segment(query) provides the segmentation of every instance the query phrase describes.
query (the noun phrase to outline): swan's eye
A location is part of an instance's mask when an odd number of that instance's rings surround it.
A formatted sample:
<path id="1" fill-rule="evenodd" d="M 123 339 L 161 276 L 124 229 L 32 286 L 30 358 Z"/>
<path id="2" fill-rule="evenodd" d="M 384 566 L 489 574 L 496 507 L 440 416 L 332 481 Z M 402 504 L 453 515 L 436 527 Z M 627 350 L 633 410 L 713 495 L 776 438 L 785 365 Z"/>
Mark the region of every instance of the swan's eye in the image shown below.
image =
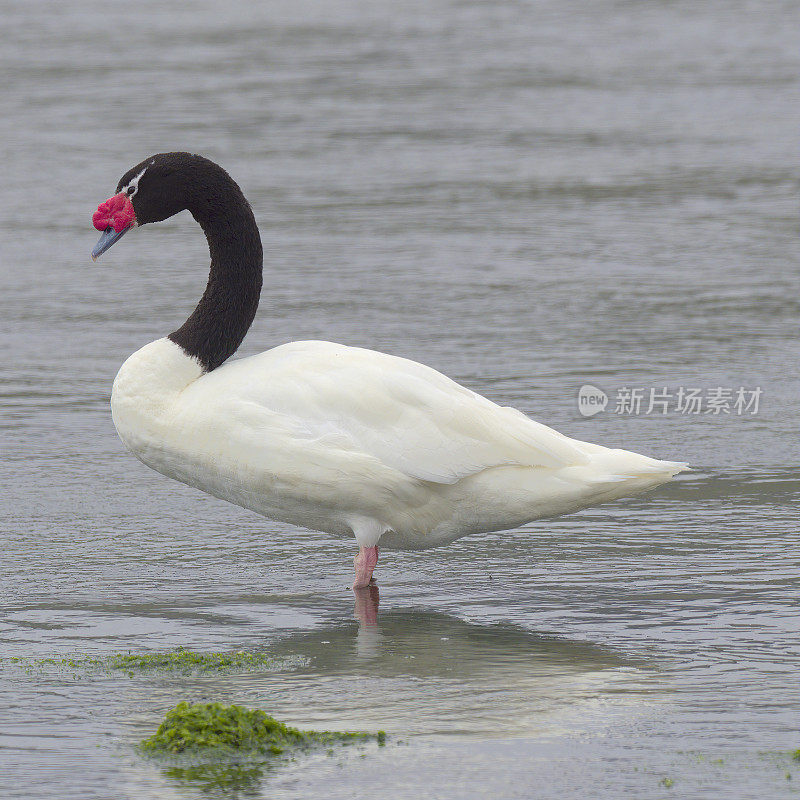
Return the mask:
<path id="1" fill-rule="evenodd" d="M 132 185 L 129 185 L 126 190 L 126 194 L 130 197 L 134 195 L 136 191 L 136 187 Z"/>

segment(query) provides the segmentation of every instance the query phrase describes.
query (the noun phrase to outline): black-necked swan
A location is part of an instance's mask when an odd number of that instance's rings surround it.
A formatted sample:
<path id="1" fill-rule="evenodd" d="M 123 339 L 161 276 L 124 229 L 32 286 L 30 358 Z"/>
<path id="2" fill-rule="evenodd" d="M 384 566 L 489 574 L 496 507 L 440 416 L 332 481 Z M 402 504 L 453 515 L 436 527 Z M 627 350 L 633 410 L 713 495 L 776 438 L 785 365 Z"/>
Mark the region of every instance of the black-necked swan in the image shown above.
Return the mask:
<path id="1" fill-rule="evenodd" d="M 687 466 L 571 439 L 508 407 L 502 407 L 420 363 L 370 350 L 322 341 L 289 342 L 249 358 L 229 361 L 255 318 L 262 282 L 262 245 L 252 210 L 237 184 L 220 166 L 202 156 L 176 152 L 153 155 L 127 171 L 119 182 L 115 196 L 100 205 L 92 220 L 103 233 L 91 255 L 96 259 L 129 230 L 189 210 L 207 237 L 211 259 L 209 283 L 194 312 L 178 330 L 141 348 L 125 361 L 114 380 L 111 402 L 113 421 L 123 442 L 144 463 L 167 476 L 270 518 L 337 535 L 354 536 L 360 548 L 355 558 L 355 589 L 370 584 L 380 545 L 400 549 L 422 549 L 445 544 L 468 534 L 511 529 L 537 519 L 563 514 L 656 487 Z"/>

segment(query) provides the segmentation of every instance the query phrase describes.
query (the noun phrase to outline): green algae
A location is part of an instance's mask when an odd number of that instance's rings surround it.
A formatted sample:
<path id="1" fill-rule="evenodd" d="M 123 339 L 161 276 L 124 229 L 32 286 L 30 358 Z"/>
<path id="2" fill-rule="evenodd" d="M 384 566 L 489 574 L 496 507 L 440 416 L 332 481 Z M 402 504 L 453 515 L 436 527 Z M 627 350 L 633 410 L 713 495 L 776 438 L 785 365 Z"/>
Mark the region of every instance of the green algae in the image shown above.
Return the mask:
<path id="1" fill-rule="evenodd" d="M 59 658 L 25 659 L 16 657 L 0 659 L 0 663 L 6 663 L 30 671 L 34 669 L 44 670 L 51 669 L 64 670 L 123 671 L 132 676 L 138 673 L 167 673 L 198 674 L 216 672 L 250 671 L 279 669 L 304 663 L 304 659 L 276 658 L 263 651 L 243 651 L 197 652 L 179 646 L 176 650 L 139 653 L 128 652 L 99 657 L 78 655 Z"/>
<path id="2" fill-rule="evenodd" d="M 800 748 L 799 748 L 792 753 L 792 759 L 795 761 L 800 761 Z"/>
<path id="3" fill-rule="evenodd" d="M 360 732 L 328 732 L 304 731 L 287 726 L 259 709 L 250 709 L 236 705 L 227 706 L 220 703 L 206 703 L 192 704 L 181 702 L 168 712 L 155 734 L 141 742 L 140 747 L 143 752 L 150 754 L 177 755 L 202 753 L 209 750 L 221 753 L 250 753 L 270 757 L 283 755 L 294 750 L 371 741 L 376 741 L 380 747 L 385 744 L 386 734 L 382 731 L 375 734 Z"/>
<path id="4" fill-rule="evenodd" d="M 284 664 L 266 653 L 241 651 L 225 652 L 196 652 L 181 647 L 173 651 L 138 654 L 129 653 L 116 655 L 109 658 L 107 664 L 108 668 L 129 671 L 166 671 L 195 672 L 270 669 Z"/>

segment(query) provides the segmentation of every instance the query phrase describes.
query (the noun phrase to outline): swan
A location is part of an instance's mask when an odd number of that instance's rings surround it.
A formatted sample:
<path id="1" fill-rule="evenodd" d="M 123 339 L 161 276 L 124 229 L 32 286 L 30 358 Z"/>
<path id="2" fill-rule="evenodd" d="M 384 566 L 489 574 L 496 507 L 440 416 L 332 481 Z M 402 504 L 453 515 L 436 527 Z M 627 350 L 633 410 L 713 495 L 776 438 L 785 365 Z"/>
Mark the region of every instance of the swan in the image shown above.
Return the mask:
<path id="1" fill-rule="evenodd" d="M 644 492 L 670 479 L 688 466 L 572 439 L 508 407 L 502 407 L 420 363 L 371 350 L 323 341 L 293 341 L 248 358 L 228 361 L 242 341 L 256 314 L 262 282 L 262 244 L 252 209 L 237 184 L 220 165 L 196 154 L 173 152 L 153 155 L 124 173 L 113 196 L 98 207 L 92 222 L 102 234 L 91 255 L 95 260 L 130 230 L 188 210 L 207 236 L 211 259 L 208 288 L 182 327 L 134 352 L 123 364 L 114 380 L 111 399 L 112 420 L 124 445 L 142 462 L 164 475 L 275 520 L 357 540 L 354 589 L 370 585 L 381 548 L 422 549 L 444 545 L 469 534 L 512 529 L 541 518 L 565 514 L 596 504 Z"/>

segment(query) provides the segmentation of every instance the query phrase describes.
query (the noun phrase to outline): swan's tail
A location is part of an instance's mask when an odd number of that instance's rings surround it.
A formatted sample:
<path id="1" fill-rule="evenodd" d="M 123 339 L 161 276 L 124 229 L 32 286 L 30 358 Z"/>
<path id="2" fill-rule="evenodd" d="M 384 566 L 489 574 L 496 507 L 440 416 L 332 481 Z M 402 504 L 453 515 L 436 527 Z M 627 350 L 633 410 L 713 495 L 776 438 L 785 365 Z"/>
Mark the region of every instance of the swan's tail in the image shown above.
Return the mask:
<path id="1" fill-rule="evenodd" d="M 609 449 L 594 445 L 589 445 L 583 449 L 591 459 L 588 464 L 568 468 L 561 473 L 567 478 L 584 483 L 586 500 L 590 504 L 641 494 L 666 482 L 679 473 L 690 469 L 687 463 L 654 459 L 634 452 L 618 449 Z"/>

